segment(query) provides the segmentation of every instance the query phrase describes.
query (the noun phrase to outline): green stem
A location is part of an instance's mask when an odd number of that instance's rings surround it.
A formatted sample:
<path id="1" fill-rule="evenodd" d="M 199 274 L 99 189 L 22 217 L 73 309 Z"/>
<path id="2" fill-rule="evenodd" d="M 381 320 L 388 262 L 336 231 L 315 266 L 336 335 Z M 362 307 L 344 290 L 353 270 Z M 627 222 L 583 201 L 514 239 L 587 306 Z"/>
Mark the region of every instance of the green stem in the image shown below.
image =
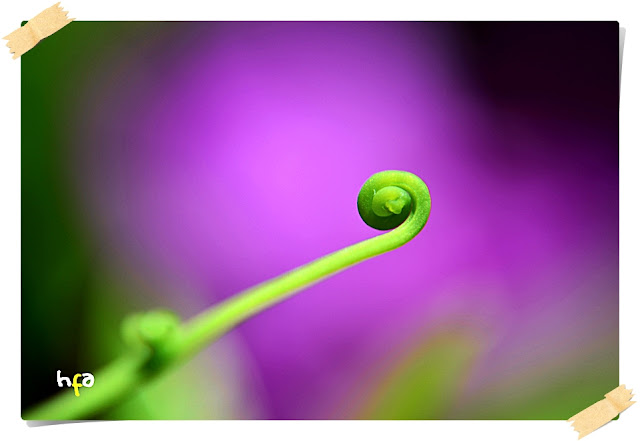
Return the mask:
<path id="1" fill-rule="evenodd" d="M 242 292 L 202 313 L 180 326 L 175 316 L 164 312 L 153 312 L 143 316 L 136 316 L 125 325 L 125 338 L 131 341 L 137 338 L 145 343 L 140 349 L 122 357 L 95 374 L 96 386 L 83 392 L 82 397 L 76 397 L 68 391 L 64 391 L 39 407 L 25 412 L 23 418 L 29 420 L 56 420 L 85 418 L 106 410 L 116 404 L 135 388 L 164 371 L 170 366 L 184 362 L 228 331 L 249 318 L 319 281 L 360 262 L 392 250 L 408 242 L 422 230 L 428 219 L 431 207 L 431 199 L 428 189 L 421 179 L 411 173 L 400 171 L 385 171 L 373 175 L 363 186 L 358 197 L 358 209 L 361 216 L 368 225 L 381 230 L 394 229 L 387 233 L 355 244 L 320 258 Z"/>

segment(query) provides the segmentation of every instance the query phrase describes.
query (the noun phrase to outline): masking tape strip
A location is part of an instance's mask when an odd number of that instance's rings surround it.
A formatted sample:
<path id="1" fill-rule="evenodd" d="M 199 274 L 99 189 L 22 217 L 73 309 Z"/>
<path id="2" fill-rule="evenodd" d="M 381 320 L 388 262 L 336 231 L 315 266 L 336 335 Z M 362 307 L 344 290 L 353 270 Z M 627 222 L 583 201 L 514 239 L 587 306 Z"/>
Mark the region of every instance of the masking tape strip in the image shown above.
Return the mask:
<path id="1" fill-rule="evenodd" d="M 15 59 L 19 57 L 34 47 L 40 41 L 56 32 L 75 19 L 67 19 L 68 12 L 63 11 L 60 2 L 46 9 L 30 20 L 24 25 L 3 38 L 9 41 L 6 46 L 8 46 Z"/>
<path id="2" fill-rule="evenodd" d="M 626 389 L 625 385 L 621 385 L 605 395 L 605 399 L 601 400 L 585 409 L 572 417 L 567 421 L 573 421 L 573 427 L 579 434 L 578 440 L 594 431 L 610 421 L 623 411 L 636 402 L 630 401 L 633 396 L 631 389 Z"/>

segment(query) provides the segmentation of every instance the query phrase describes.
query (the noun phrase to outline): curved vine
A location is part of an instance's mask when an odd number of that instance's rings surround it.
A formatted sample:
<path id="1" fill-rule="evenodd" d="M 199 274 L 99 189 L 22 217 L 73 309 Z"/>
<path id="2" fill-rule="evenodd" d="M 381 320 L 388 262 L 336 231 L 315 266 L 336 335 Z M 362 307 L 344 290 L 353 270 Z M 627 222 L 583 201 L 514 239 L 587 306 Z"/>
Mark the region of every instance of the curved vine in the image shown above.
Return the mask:
<path id="1" fill-rule="evenodd" d="M 162 310 L 132 315 L 122 323 L 122 336 L 129 349 L 124 355 L 95 374 L 95 385 L 79 399 L 71 394 L 59 394 L 36 408 L 26 411 L 22 418 L 29 420 L 66 420 L 86 418 L 106 410 L 123 399 L 125 394 L 169 367 L 185 361 L 229 330 L 251 317 L 319 281 L 358 263 L 397 248 L 414 238 L 425 226 L 431 210 L 431 200 L 428 188 L 421 179 L 412 173 L 401 171 L 383 171 L 373 175 L 364 183 L 358 196 L 358 212 L 366 224 L 376 229 L 392 231 L 352 245 L 322 257 L 242 292 L 220 303 L 182 324 L 174 313 Z"/>

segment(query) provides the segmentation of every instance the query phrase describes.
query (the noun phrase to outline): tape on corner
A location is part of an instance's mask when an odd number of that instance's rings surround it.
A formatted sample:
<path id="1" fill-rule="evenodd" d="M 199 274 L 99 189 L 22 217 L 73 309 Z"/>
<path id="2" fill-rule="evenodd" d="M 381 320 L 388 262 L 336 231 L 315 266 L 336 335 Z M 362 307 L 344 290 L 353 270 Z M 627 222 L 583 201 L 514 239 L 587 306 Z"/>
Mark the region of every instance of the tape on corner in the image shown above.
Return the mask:
<path id="1" fill-rule="evenodd" d="M 7 35 L 3 39 L 9 40 L 7 44 L 14 59 L 18 58 L 31 49 L 39 42 L 43 39 L 53 34 L 74 20 L 67 18 L 68 12 L 63 11 L 60 2 L 46 9 L 30 20 L 26 24 Z"/>
<path id="2" fill-rule="evenodd" d="M 633 396 L 631 389 L 626 389 L 625 385 L 621 385 L 605 395 L 605 399 L 599 401 L 570 418 L 569 422 L 573 421 L 573 427 L 579 434 L 578 440 L 591 433 L 610 421 L 623 411 L 636 402 L 630 401 Z"/>

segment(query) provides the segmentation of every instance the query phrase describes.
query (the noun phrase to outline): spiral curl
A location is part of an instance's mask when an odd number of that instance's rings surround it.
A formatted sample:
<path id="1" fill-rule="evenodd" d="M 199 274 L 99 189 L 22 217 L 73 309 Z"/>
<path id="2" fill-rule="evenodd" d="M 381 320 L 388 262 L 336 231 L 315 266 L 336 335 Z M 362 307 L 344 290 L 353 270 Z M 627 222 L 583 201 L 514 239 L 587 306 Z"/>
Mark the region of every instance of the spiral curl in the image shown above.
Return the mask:
<path id="1" fill-rule="evenodd" d="M 414 208 L 419 218 L 421 226 L 415 233 L 416 235 L 423 228 L 429 217 L 431 206 L 431 200 L 428 188 L 421 179 L 412 173 L 401 171 L 384 171 L 372 175 L 363 185 L 359 193 L 357 202 L 359 214 L 365 223 L 373 228 L 380 230 L 389 230 L 397 227 L 407 220 Z"/>

